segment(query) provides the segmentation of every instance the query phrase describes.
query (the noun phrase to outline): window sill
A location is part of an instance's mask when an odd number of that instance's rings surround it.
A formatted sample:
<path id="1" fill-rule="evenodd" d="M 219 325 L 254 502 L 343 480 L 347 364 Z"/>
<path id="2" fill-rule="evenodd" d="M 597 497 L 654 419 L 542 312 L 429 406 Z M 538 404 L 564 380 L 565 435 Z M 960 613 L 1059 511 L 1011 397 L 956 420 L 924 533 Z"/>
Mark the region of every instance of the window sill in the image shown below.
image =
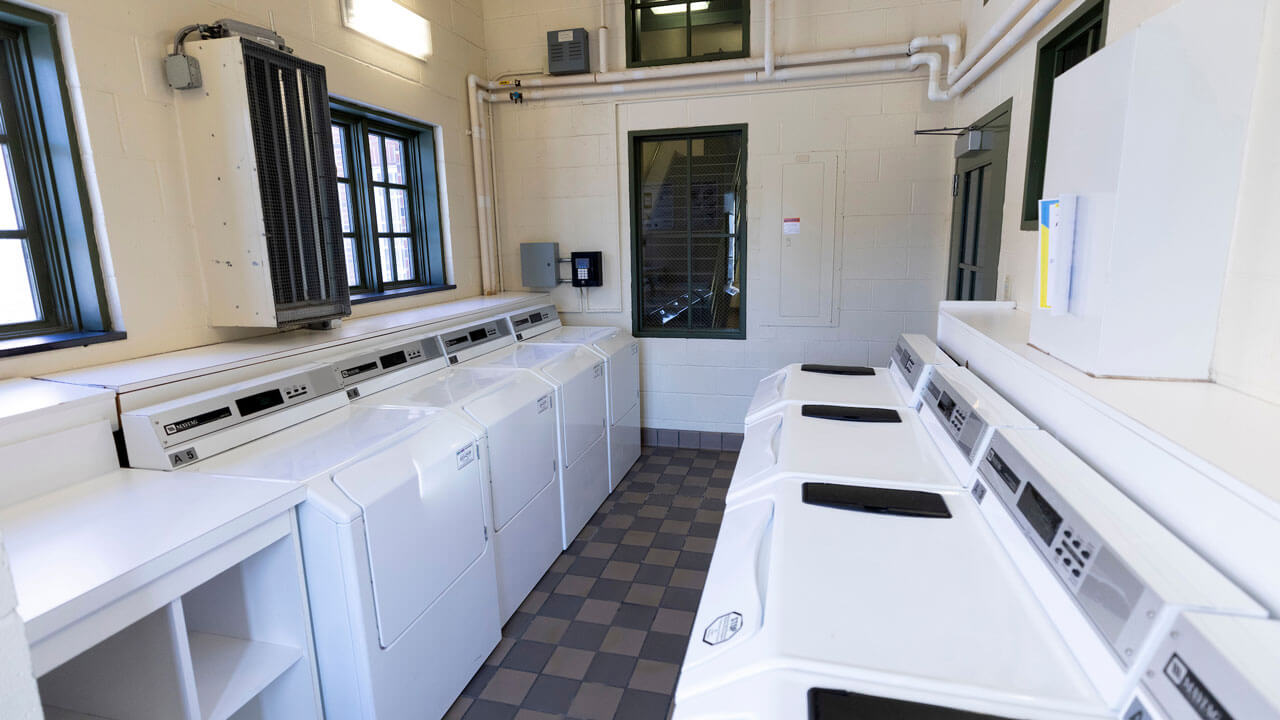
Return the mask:
<path id="1" fill-rule="evenodd" d="M 112 331 L 110 332 L 72 332 L 20 337 L 0 341 L 0 358 L 12 357 L 16 356 L 122 340 L 126 339 L 126 331 Z"/>
<path id="2" fill-rule="evenodd" d="M 408 288 L 377 293 L 368 293 L 351 296 L 351 304 L 356 305 L 379 301 L 457 289 L 457 285 L 447 284 L 433 286 Z"/>

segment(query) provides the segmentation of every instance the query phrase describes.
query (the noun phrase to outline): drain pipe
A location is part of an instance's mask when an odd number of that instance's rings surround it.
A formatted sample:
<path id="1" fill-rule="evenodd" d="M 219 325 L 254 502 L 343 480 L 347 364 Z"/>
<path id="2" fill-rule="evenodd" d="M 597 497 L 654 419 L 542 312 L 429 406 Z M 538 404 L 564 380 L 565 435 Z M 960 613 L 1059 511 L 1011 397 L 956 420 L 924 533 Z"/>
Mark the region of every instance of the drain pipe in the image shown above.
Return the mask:
<path id="1" fill-rule="evenodd" d="M 471 126 L 470 130 L 473 160 L 473 175 L 477 214 L 477 225 L 480 245 L 481 283 L 482 295 L 494 295 L 498 291 L 492 281 L 492 255 L 494 244 L 490 231 L 491 203 L 484 154 L 485 129 L 481 111 L 484 94 L 480 89 L 482 82 L 478 76 L 470 74 L 467 79 L 467 84 Z"/>
<path id="2" fill-rule="evenodd" d="M 599 54 L 598 69 L 598 73 L 608 73 L 608 32 L 606 6 L 606 0 L 601 0 L 600 5 L 600 12 L 601 20 L 598 32 L 598 50 Z"/>
<path id="3" fill-rule="evenodd" d="M 765 0 L 764 73 L 766 78 L 773 78 L 775 70 L 774 28 L 775 0 Z"/>
<path id="4" fill-rule="evenodd" d="M 946 92 L 948 98 L 957 97 L 998 63 L 1025 39 L 1063 0 L 1040 0 L 993 47 L 965 69 L 964 63 L 958 68 L 956 77 L 949 77 L 950 86 Z M 969 58 L 965 58 L 965 63 L 969 63 Z"/>
<path id="5" fill-rule="evenodd" d="M 1000 40 L 1036 0 L 1015 0 L 978 41 L 970 46 L 968 55 L 956 66 L 948 72 L 947 80 L 949 85 L 953 85 L 977 63 Z"/>

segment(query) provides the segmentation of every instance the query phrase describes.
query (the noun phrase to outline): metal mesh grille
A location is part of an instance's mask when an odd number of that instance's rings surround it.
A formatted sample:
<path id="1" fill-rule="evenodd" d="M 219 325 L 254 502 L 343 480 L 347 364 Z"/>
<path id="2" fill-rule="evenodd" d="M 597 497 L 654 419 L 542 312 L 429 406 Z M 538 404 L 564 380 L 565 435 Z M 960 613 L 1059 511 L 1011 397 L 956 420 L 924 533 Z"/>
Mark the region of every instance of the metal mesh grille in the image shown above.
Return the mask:
<path id="1" fill-rule="evenodd" d="M 741 132 L 637 139 L 638 182 L 636 203 L 640 273 L 641 329 L 678 332 L 737 329 L 741 327 L 741 243 L 743 235 L 745 148 Z"/>
<path id="2" fill-rule="evenodd" d="M 342 316 L 351 313 L 341 232 L 325 68 L 248 40 L 242 41 L 268 255 L 279 324 L 293 324 Z"/>

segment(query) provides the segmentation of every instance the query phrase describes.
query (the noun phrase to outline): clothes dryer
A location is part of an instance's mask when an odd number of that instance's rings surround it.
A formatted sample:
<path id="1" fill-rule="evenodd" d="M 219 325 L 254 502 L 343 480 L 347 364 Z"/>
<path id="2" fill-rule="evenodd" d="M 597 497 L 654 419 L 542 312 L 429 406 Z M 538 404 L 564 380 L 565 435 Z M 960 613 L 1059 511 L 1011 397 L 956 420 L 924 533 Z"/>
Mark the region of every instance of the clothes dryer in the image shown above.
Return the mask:
<path id="1" fill-rule="evenodd" d="M 614 489 L 639 457 L 641 450 L 641 423 L 639 397 L 640 387 L 639 342 L 628 333 L 615 327 L 579 326 L 563 326 L 554 305 L 549 305 L 531 310 L 523 310 L 507 316 L 517 340 L 534 343 L 584 345 L 605 359 L 609 425 L 608 432 L 610 475 L 610 490 Z"/>
<path id="2" fill-rule="evenodd" d="M 372 394 L 365 392 L 355 406 L 445 408 L 481 426 L 487 435 L 488 471 L 492 513 L 488 523 L 494 532 L 495 563 L 498 577 L 500 621 L 507 621 L 562 551 L 562 534 L 558 440 L 554 388 L 533 375 L 463 364 Z"/>
<path id="3" fill-rule="evenodd" d="M 130 459 L 134 467 L 174 468 L 299 483 L 307 487 L 307 500 L 297 509 L 325 715 L 355 718 L 442 716 L 499 640 L 498 593 L 489 519 L 484 429 L 440 408 L 351 408 L 333 366 L 313 365 L 127 412 L 121 417 Z M 402 364 L 417 366 L 433 361 L 419 359 Z"/>
<path id="4" fill-rule="evenodd" d="M 554 391 L 553 405 L 557 416 L 562 529 L 562 548 L 566 548 L 610 493 L 608 450 L 605 434 L 608 427 L 604 359 L 583 346 L 520 344 L 474 359 L 467 364 L 471 367 L 497 369 L 530 375 L 547 383 Z"/>
<path id="5" fill-rule="evenodd" d="M 778 409 L 781 405 L 799 403 L 830 403 L 887 407 L 914 407 L 918 405 L 924 383 L 936 365 L 955 367 L 954 361 L 926 336 L 917 334 L 903 334 L 898 340 L 892 353 L 890 366 L 886 368 L 805 363 L 788 365 L 761 380 L 749 406 L 745 420 L 749 424 Z"/>

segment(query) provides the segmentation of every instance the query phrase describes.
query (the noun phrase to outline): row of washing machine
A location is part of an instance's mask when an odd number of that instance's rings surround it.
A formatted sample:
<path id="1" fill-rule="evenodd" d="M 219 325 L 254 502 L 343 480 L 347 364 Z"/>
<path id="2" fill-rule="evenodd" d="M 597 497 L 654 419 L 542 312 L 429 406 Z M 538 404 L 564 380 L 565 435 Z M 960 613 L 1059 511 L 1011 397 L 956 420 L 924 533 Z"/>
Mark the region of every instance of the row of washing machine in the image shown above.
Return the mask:
<path id="1" fill-rule="evenodd" d="M 121 423 L 131 466 L 304 483 L 309 492 L 297 515 L 325 714 L 329 718 L 440 718 L 499 641 L 501 628 L 564 548 L 572 541 L 640 454 L 638 345 L 631 336 L 613 328 L 562 327 L 553 305 L 414 336 L 401 333 L 395 342 L 327 356 L 291 370 L 188 395 L 123 414 Z"/>
<path id="2" fill-rule="evenodd" d="M 902 336 L 887 369 L 810 365 L 788 367 L 762 380 L 748 412 L 744 444 L 727 494 L 726 509 L 675 697 L 675 720 L 861 719 L 1104 718 L 1186 720 L 1280 718 L 1280 624 L 1248 595 L 1046 432 L 922 336 Z"/>

